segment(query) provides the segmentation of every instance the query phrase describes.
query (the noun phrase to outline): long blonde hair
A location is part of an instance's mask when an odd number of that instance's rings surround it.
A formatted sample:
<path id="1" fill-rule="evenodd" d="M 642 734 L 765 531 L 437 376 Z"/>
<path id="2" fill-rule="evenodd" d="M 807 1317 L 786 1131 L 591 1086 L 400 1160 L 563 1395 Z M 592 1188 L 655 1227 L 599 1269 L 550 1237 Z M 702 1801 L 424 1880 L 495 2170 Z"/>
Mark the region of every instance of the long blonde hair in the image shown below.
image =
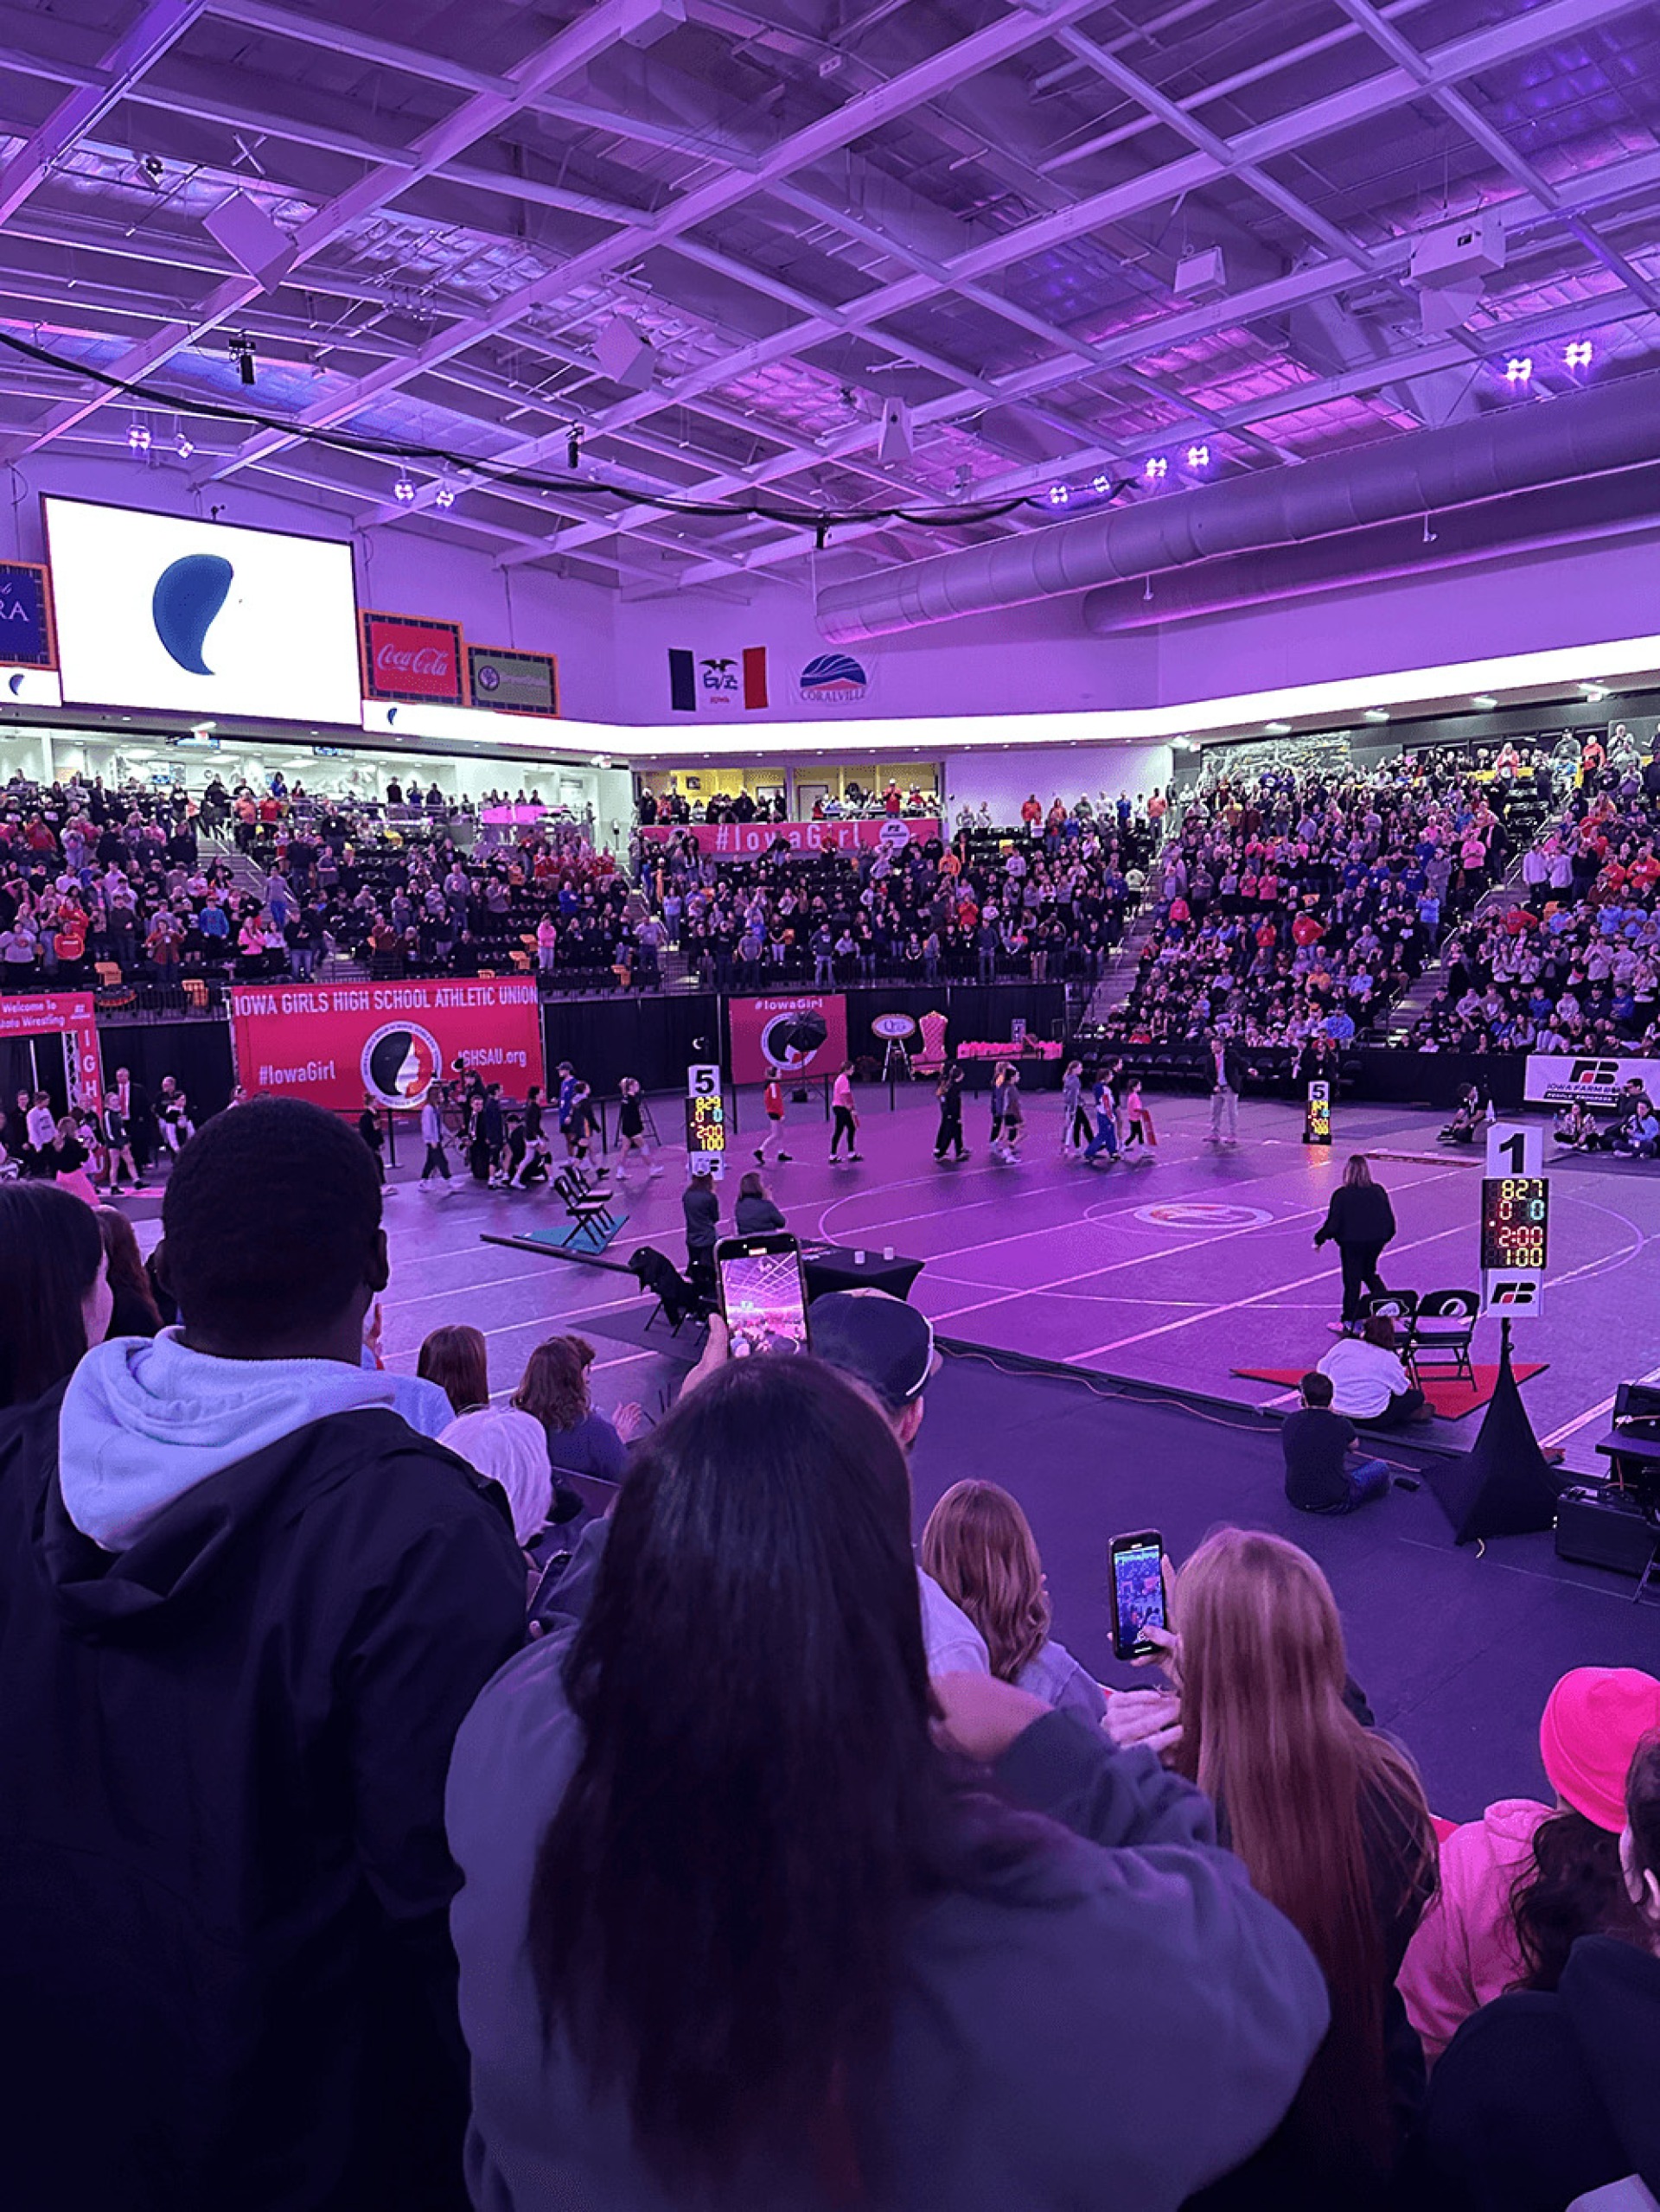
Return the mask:
<path id="1" fill-rule="evenodd" d="M 1344 1705 L 1347 1669 L 1341 1622 L 1330 1586 L 1318 1565 L 1297 1546 L 1272 1534 L 1227 1527 L 1213 1533 L 1179 1572 L 1174 1610 L 1181 1643 L 1183 1735 L 1175 1763 L 1216 1802 L 1227 1839 L 1245 1865 L 1254 1887 L 1298 1926 L 1328 1979 L 1332 2024 L 1293 2110 L 1293 2125 L 1311 2157 L 1325 2164 L 1361 2158 L 1381 2168 L 1392 2147 L 1383 2044 L 1385 1989 L 1390 1977 L 1366 1845 L 1367 1827 L 1382 1822 L 1412 1842 L 1402 1871 L 1408 1889 L 1420 1888 L 1433 1869 L 1434 1841 L 1420 1782 L 1408 1760 L 1384 1738 L 1364 1729 Z"/>
<path id="2" fill-rule="evenodd" d="M 1018 1501 L 1001 1487 L 986 1481 L 963 1480 L 953 1486 L 936 1504 L 923 1530 L 920 1548 L 923 1567 L 965 1613 L 986 1641 L 992 1674 L 1012 1682 L 1047 1641 L 1051 1617 L 1038 1552 L 1028 1522 Z"/>

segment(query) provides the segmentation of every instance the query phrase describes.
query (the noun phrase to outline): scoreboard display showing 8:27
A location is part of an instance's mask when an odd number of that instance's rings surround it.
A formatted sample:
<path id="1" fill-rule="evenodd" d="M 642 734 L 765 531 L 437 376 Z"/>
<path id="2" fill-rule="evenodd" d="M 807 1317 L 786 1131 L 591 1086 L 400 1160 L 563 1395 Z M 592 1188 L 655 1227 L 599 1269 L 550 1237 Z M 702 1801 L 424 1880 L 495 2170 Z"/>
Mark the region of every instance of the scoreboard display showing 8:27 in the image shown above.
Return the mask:
<path id="1" fill-rule="evenodd" d="M 1483 1271 L 1515 1271 L 1542 1276 L 1547 1265 L 1548 1219 L 1548 1182 L 1544 1177 L 1516 1176 L 1484 1179 L 1482 1188 L 1481 1244 L 1480 1265 Z"/>

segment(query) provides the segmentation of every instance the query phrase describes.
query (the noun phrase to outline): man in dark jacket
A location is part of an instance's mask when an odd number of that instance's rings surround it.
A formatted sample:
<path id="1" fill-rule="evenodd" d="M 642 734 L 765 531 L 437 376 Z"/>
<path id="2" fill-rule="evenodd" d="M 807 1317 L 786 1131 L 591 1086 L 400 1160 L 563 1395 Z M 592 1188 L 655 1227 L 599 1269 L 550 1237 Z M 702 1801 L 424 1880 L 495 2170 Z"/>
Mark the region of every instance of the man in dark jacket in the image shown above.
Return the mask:
<path id="1" fill-rule="evenodd" d="M 1247 1073 L 1244 1061 L 1232 1039 L 1213 1029 L 1207 1033 L 1207 1045 L 1211 1068 L 1211 1115 L 1208 1141 L 1233 1146 L 1238 1140 L 1238 1103 Z"/>
<path id="2" fill-rule="evenodd" d="M 24 2212 L 460 2212 L 465 2094 L 446 1915 L 456 1879 L 442 1832 L 442 1790 L 454 1731 L 480 1687 L 520 1641 L 525 1582 L 509 1527 L 460 1460 L 414 1433 L 392 1408 L 393 1378 L 361 1366 L 364 1316 L 388 1275 L 374 1161 L 350 1127 L 297 1100 L 257 1100 L 210 1122 L 180 1154 L 164 1198 L 165 1270 L 182 1323 L 155 1342 L 107 1342 L 89 1353 L 64 1390 L 0 1424 L 0 1999 L 10 2024 L 0 2202 Z"/>

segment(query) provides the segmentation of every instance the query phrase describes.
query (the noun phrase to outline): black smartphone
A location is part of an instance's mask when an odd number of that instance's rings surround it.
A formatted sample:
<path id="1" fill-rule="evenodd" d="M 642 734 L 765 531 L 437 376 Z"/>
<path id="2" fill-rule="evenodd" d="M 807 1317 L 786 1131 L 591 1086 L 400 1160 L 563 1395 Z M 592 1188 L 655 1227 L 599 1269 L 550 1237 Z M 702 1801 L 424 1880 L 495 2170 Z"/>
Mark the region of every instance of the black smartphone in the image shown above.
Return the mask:
<path id="1" fill-rule="evenodd" d="M 1163 1629 L 1167 1626 L 1163 1567 L 1164 1548 L 1161 1535 L 1156 1530 L 1114 1537 L 1109 1546 L 1110 1591 L 1114 1656 L 1122 1661 L 1152 1654 L 1158 1648 L 1146 1638 L 1144 1631 L 1148 1626 Z"/>
<path id="2" fill-rule="evenodd" d="M 798 1240 L 786 1232 L 720 1240 L 715 1248 L 715 1260 L 723 1313 L 729 1330 L 731 1355 L 737 1359 L 763 1352 L 797 1353 L 809 1348 L 805 1285 Z"/>

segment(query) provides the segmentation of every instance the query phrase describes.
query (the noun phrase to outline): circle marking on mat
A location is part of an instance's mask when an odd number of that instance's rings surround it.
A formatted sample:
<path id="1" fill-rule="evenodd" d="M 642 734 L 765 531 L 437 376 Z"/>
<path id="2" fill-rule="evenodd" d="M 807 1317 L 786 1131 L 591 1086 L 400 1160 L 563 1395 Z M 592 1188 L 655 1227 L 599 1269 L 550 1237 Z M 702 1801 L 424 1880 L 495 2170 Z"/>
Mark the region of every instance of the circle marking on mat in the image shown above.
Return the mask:
<path id="1" fill-rule="evenodd" d="M 1269 1211 L 1248 1206 L 1215 1202 L 1169 1201 L 1152 1203 L 1135 1209 L 1133 1219 L 1149 1226 L 1181 1229 L 1206 1228 L 1218 1231 L 1240 1230 L 1270 1225 L 1274 1217 Z"/>

